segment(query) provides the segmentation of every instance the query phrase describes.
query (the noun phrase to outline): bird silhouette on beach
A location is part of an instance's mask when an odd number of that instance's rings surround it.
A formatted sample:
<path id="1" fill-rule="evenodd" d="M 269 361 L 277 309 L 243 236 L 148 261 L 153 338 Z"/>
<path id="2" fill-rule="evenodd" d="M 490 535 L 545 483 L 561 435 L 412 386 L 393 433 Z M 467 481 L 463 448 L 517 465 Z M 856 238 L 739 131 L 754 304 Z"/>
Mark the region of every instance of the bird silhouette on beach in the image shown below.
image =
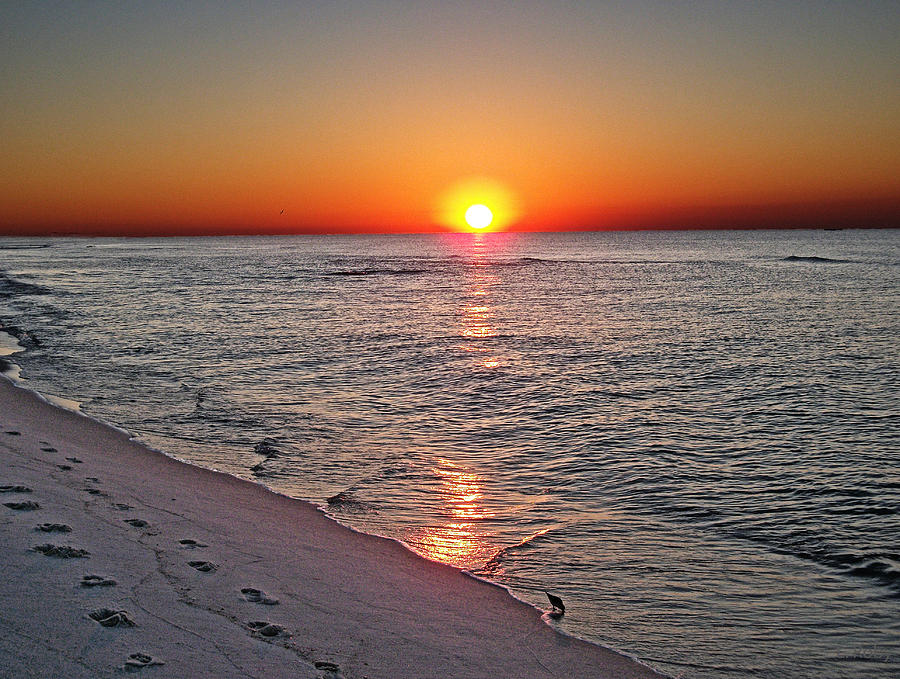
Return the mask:
<path id="1" fill-rule="evenodd" d="M 565 612 L 565 607 L 561 598 L 557 596 L 545 591 L 549 601 L 553 608 L 553 610 L 547 614 L 555 619 L 563 616 Z"/>

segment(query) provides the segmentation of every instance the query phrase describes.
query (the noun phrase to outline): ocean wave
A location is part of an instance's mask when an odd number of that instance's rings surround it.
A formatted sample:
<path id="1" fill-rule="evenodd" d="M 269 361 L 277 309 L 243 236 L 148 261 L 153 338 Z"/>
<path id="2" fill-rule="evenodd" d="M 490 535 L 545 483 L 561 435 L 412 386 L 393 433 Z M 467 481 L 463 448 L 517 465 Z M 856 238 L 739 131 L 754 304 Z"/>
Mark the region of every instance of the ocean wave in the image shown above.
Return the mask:
<path id="1" fill-rule="evenodd" d="M 765 537 L 743 535 L 748 539 L 759 544 L 764 544 L 770 547 L 774 552 L 813 562 L 831 569 L 843 576 L 863 578 L 889 588 L 893 597 L 900 597 L 900 554 L 875 552 L 859 553 L 844 551 L 837 551 L 833 546 L 799 543 L 795 545 L 781 545 Z"/>
<path id="2" fill-rule="evenodd" d="M 36 348 L 42 346 L 40 340 L 36 337 L 34 333 L 18 326 L 12 325 L 0 324 L 0 331 L 4 332 L 16 339 L 19 345 L 26 349 Z"/>
<path id="3" fill-rule="evenodd" d="M 352 489 L 347 489 L 325 499 L 329 510 L 337 510 L 342 512 L 355 513 L 369 513 L 375 511 L 375 504 L 362 500 L 357 497 Z"/>
<path id="4" fill-rule="evenodd" d="M 276 457 L 281 453 L 277 447 L 277 441 L 270 438 L 265 438 L 254 445 L 254 452 L 257 454 L 262 455 L 267 459 Z"/>
<path id="5" fill-rule="evenodd" d="M 262 455 L 264 459 L 258 463 L 250 467 L 250 471 L 254 476 L 259 477 L 272 476 L 273 472 L 266 467 L 266 463 L 275 458 L 281 457 L 282 452 L 276 447 L 277 441 L 267 437 L 257 442 L 254 446 L 254 454 Z M 200 405 L 203 397 L 202 390 L 198 393 L 198 408 Z"/>
<path id="6" fill-rule="evenodd" d="M 520 267 L 538 264 L 563 265 L 608 266 L 638 266 L 661 265 L 723 265 L 739 263 L 734 261 L 714 259 L 698 259 L 694 260 L 682 259 L 615 259 L 545 258 L 527 256 L 509 260 L 490 260 L 469 262 L 480 266 L 497 267 Z"/>
<path id="7" fill-rule="evenodd" d="M 0 250 L 18 250 L 43 249 L 53 247 L 53 242 L 35 243 L 5 243 L 0 240 Z"/>
<path id="8" fill-rule="evenodd" d="M 15 295 L 47 295 L 51 294 L 51 290 L 43 286 L 31 283 L 14 278 L 5 273 L 0 272 L 0 298 L 5 297 L 11 297 Z"/>
<path id="9" fill-rule="evenodd" d="M 143 356 L 150 355 L 158 352 L 158 350 L 152 347 L 140 346 L 135 346 L 122 349 L 122 354 L 125 356 Z"/>
<path id="10" fill-rule="evenodd" d="M 792 255 L 783 258 L 781 261 L 790 262 L 801 262 L 824 263 L 851 263 L 851 260 L 837 259 L 815 256 L 802 256 Z"/>
<path id="11" fill-rule="evenodd" d="M 535 532 L 525 537 L 517 543 L 498 549 L 478 570 L 479 573 L 487 575 L 494 573 L 500 569 L 504 557 L 509 553 L 515 550 L 520 549 L 534 542 L 548 533 L 558 527 L 549 527 Z"/>
<path id="12" fill-rule="evenodd" d="M 859 565 L 847 570 L 847 574 L 859 576 L 872 577 L 885 580 L 892 583 L 896 583 L 900 582 L 900 571 L 894 563 L 887 561 L 876 559 L 871 559 L 863 562 Z"/>
<path id="13" fill-rule="evenodd" d="M 355 269 L 326 272 L 322 275 L 333 277 L 356 277 L 384 275 L 417 275 L 427 273 L 427 269 L 396 269 L 376 268 L 374 269 Z"/>
<path id="14" fill-rule="evenodd" d="M 886 654 L 882 655 L 859 653 L 860 654 L 843 655 L 839 655 L 828 658 L 829 661 L 836 662 L 845 662 L 875 664 L 900 664 L 900 655 L 893 656 Z"/>

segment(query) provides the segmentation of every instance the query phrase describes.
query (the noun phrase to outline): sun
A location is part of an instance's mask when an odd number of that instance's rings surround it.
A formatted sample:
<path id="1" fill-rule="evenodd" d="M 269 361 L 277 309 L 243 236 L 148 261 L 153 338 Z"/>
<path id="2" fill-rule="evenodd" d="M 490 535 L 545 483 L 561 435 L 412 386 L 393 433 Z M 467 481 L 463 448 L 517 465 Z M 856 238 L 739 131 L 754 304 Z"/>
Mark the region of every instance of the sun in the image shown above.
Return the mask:
<path id="1" fill-rule="evenodd" d="M 434 222 L 452 231 L 503 231 L 520 218 L 519 202 L 510 190 L 495 180 L 483 177 L 469 177 L 449 186 L 436 197 L 433 216 Z"/>
<path id="2" fill-rule="evenodd" d="M 477 229 L 483 229 L 490 225 L 493 220 L 493 213 L 488 207 L 482 204 L 473 204 L 466 209 L 465 217 L 466 223 L 471 227 Z"/>

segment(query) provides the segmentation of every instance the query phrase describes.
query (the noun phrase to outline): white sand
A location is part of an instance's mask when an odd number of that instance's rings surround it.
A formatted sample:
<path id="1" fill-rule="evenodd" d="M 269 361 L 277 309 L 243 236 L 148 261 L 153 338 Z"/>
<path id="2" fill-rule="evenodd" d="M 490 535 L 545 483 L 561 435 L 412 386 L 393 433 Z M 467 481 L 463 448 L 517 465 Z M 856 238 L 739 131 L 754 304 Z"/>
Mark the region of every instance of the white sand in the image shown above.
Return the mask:
<path id="1" fill-rule="evenodd" d="M 0 486 L 24 485 L 33 492 L 0 492 L 0 503 L 31 501 L 40 504 L 39 510 L 16 510 L 0 505 L 2 565 L 0 580 L 0 675 L 7 677 L 108 677 L 131 671 L 145 677 L 356 677 L 360 678 L 465 677 L 489 679 L 583 677 L 652 678 L 660 675 L 614 652 L 559 634 L 541 620 L 539 613 L 498 588 L 412 554 L 396 542 L 352 532 L 331 521 L 307 503 L 285 498 L 254 484 L 172 460 L 131 441 L 116 430 L 47 403 L 0 378 Z M 135 627 L 104 627 L 87 616 L 92 610 L 124 611 Z M 32 550 L 44 543 L 88 550 L 89 558 L 60 558 Z M 274 606 L 247 601 L 241 588 L 256 588 L 280 602 Z M 253 622 L 269 622 L 284 628 L 279 636 L 267 637 L 247 627 Z M 86 574 L 116 580 L 115 586 L 82 586 Z M 71 532 L 46 534 L 35 529 L 43 523 L 67 524 Z M 192 560 L 217 564 L 215 571 L 201 573 L 189 564 Z M 139 667 L 147 658 L 127 659 L 138 652 L 164 664 Z M 190 548 L 178 542 L 190 538 L 206 546 Z M 147 521 L 144 527 L 129 525 L 127 518 Z"/>

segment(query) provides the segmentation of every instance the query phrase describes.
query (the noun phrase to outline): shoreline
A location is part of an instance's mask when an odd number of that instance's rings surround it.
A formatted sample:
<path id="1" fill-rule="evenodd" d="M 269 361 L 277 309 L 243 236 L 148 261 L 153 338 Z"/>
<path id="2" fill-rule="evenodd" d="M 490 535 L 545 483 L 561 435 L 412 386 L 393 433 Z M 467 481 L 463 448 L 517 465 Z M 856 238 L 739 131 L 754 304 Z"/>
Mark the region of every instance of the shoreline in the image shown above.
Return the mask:
<path id="1" fill-rule="evenodd" d="M 444 566 L 449 565 L 418 552 L 410 545 L 399 538 L 359 529 L 328 512 L 327 505 L 318 504 L 310 499 L 294 497 L 268 485 L 261 480 L 243 477 L 238 474 L 211 467 L 205 467 L 165 451 L 139 439 L 134 433 L 82 411 L 81 402 L 61 396 L 42 393 L 30 387 L 28 380 L 22 377 L 20 367 L 15 363 L 11 363 L 11 369 L 4 371 L 0 365 L 0 380 L 5 379 L 15 387 L 32 395 L 49 405 L 78 415 L 102 426 L 106 426 L 125 436 L 131 441 L 153 453 L 162 455 L 175 461 L 189 466 L 204 469 L 259 486 L 274 494 L 312 506 L 329 520 L 350 531 L 362 535 L 395 542 L 411 553 L 427 561 Z M 545 618 L 547 611 L 517 595 L 511 587 L 476 574 L 463 568 L 450 565 L 469 578 L 500 588 L 512 598 L 538 612 L 549 626 L 550 624 Z M 556 631 L 565 636 L 595 645 L 643 664 L 637 657 L 615 650 L 558 627 L 552 627 Z M 0 358 L 26 350 L 20 347 L 7 354 L 0 353 Z M 5 333 L 0 329 L 0 341 Z M 15 341 L 15 337 L 6 335 Z"/>
<path id="2" fill-rule="evenodd" d="M 128 669 L 166 677 L 173 667 L 186 676 L 433 677 L 628 677 L 652 679 L 664 676 L 633 659 L 553 629 L 530 604 L 519 601 L 503 587 L 417 555 L 397 540 L 362 533 L 337 523 L 312 504 L 273 492 L 260 484 L 182 462 L 136 442 L 121 430 L 58 406 L 4 376 L 0 381 L 0 449 L 8 461 L 1 485 L 28 488 L 31 492 L 3 492 L 2 503 L 37 503 L 36 510 L 2 507 L 8 576 L 0 588 L 2 636 L 0 666 L 24 670 L 24 676 L 115 676 Z M 87 616 L 104 608 L 136 625 L 107 627 Z M 42 532 L 36 525 L 69 526 L 66 532 Z M 41 553 L 33 550 L 46 544 L 73 549 Z M 117 582 L 113 585 L 90 586 L 86 576 Z"/>

